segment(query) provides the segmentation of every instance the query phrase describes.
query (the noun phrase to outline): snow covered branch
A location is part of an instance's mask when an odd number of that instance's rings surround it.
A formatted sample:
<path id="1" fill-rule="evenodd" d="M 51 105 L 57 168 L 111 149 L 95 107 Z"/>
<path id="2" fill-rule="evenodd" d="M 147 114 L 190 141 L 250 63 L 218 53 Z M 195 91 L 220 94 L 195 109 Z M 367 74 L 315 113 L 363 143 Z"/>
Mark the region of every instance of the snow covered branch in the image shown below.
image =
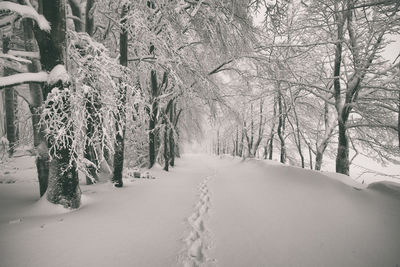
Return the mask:
<path id="1" fill-rule="evenodd" d="M 20 63 L 24 63 L 28 64 L 32 63 L 31 61 L 23 58 L 18 57 L 13 55 L 0 53 L 0 58 L 2 58 L 10 60 L 14 60 Z"/>
<path id="2" fill-rule="evenodd" d="M 24 57 L 34 59 L 40 59 L 40 55 L 39 52 L 22 51 L 18 50 L 10 50 L 6 53 L 17 57 Z"/>
<path id="3" fill-rule="evenodd" d="M 21 17 L 26 18 L 30 18 L 36 21 L 38 25 L 41 30 L 49 32 L 51 29 L 49 22 L 47 21 L 43 15 L 38 14 L 36 10 L 32 7 L 31 6 L 23 5 L 18 4 L 7 1 L 3 1 L 5 2 L 0 2 L 0 10 L 8 10 L 16 13 L 20 15 Z"/>
<path id="4" fill-rule="evenodd" d="M 0 89 L 2 89 L 6 87 L 9 87 L 27 83 L 40 83 L 47 82 L 48 78 L 48 74 L 45 72 L 39 72 L 37 73 L 21 73 L 8 76 L 4 77 L 0 77 Z"/>

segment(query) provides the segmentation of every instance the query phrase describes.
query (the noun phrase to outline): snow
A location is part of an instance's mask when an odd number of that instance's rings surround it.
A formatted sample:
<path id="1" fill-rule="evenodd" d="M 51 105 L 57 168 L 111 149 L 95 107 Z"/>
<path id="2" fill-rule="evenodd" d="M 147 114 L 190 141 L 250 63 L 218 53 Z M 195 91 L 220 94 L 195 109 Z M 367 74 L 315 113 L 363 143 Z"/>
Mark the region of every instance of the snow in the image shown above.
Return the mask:
<path id="1" fill-rule="evenodd" d="M 36 22 L 41 30 L 49 32 L 51 29 L 49 22 L 47 21 L 43 15 L 38 14 L 36 10 L 33 7 L 14 3 L 7 1 L 3 1 L 5 2 L 0 2 L 0 10 L 8 10 L 16 13 L 25 18 L 30 18 L 36 21 Z"/>
<path id="2" fill-rule="evenodd" d="M 347 177 L 315 172 L 273 163 L 268 161 L 189 154 L 177 160 L 177 166 L 167 173 L 159 165 L 149 171 L 156 179 L 124 179 L 124 188 L 115 188 L 108 182 L 88 186 L 81 183 L 83 195 L 82 208 L 72 211 L 50 204 L 43 199 L 38 201 L 38 186 L 35 175 L 34 159 L 30 157 L 15 158 L 0 167 L 0 181 L 10 179 L 15 183 L 0 183 L 0 266 L 199 266 L 395 266 L 400 264 L 400 188 L 398 184 L 388 182 L 372 183 L 368 187 L 356 183 Z"/>
<path id="3" fill-rule="evenodd" d="M 8 76 L 4 77 L 0 77 L 0 88 L 16 85 L 29 82 L 46 82 L 48 77 L 48 73 L 41 71 L 43 72 L 33 73 L 21 73 Z"/>
<path id="4" fill-rule="evenodd" d="M 52 69 L 48 76 L 47 83 L 51 85 L 56 84 L 58 81 L 62 81 L 64 83 L 68 82 L 70 78 L 68 73 L 64 65 L 58 64 Z"/>
<path id="5" fill-rule="evenodd" d="M 31 62 L 31 61 L 26 59 L 15 56 L 11 54 L 4 54 L 0 52 L 0 58 L 6 58 L 4 59 L 14 60 L 22 63 L 26 63 L 30 64 Z"/>

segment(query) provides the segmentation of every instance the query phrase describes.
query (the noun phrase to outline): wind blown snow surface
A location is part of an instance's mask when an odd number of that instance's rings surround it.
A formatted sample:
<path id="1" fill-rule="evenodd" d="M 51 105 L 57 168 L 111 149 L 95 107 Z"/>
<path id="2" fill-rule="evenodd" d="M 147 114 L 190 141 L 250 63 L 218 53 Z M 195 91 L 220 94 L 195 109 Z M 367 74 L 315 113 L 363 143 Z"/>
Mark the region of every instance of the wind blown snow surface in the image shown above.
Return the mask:
<path id="1" fill-rule="evenodd" d="M 15 158 L 0 171 L 0 266 L 224 266 L 400 266 L 400 191 L 397 183 L 376 183 L 369 186 L 358 185 L 349 178 L 335 175 L 331 178 L 316 172 L 281 165 L 274 162 L 213 157 L 205 155 L 185 155 L 168 174 L 157 167 L 150 172 L 157 179 L 125 179 L 123 188 L 113 188 L 109 182 L 89 186 L 81 185 L 83 196 L 83 205 L 79 210 L 69 211 L 39 199 L 33 157 Z"/>

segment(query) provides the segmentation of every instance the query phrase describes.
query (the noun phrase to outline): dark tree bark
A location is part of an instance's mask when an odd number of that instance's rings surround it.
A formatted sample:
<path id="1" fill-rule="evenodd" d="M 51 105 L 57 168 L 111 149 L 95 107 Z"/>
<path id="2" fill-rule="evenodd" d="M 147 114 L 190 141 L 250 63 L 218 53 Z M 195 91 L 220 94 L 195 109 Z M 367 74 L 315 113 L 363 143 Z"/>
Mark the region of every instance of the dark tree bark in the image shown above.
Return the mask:
<path id="1" fill-rule="evenodd" d="M 93 36 L 94 32 L 94 17 L 92 11 L 92 9 L 95 3 L 95 0 L 87 0 L 86 4 L 85 15 L 85 30 L 88 34 L 89 36 Z"/>
<path id="2" fill-rule="evenodd" d="M 285 114 L 283 114 L 283 102 L 282 98 L 283 98 L 280 87 L 279 89 L 278 87 L 278 115 L 279 115 L 278 122 L 278 128 L 277 130 L 278 136 L 280 140 L 281 146 L 280 161 L 281 163 L 285 163 L 286 161 L 286 147 L 284 135 L 285 127 Z M 280 85 L 277 86 L 279 87 Z"/>
<path id="3" fill-rule="evenodd" d="M 44 126 L 40 122 L 41 113 L 42 111 L 41 106 L 43 103 L 43 94 L 41 85 L 30 82 L 29 86 L 31 99 L 30 108 L 32 116 L 33 136 L 36 153 L 36 165 L 38 176 L 40 191 L 40 196 L 43 196 L 46 191 L 48 186 L 49 168 L 49 158 Z M 23 23 L 25 47 L 26 51 L 33 52 L 38 50 L 33 32 L 33 22 L 30 20 L 24 20 Z M 32 58 L 32 63 L 28 65 L 29 72 L 37 72 L 41 71 L 40 61 Z M 19 0 L 20 4 L 23 4 L 24 0 Z"/>
<path id="4" fill-rule="evenodd" d="M 262 99 L 260 99 L 259 114 L 259 122 L 258 135 L 256 140 L 253 145 L 252 152 L 252 156 L 255 157 L 259 146 L 262 140 L 263 135 L 264 131 L 264 126 L 265 124 L 263 120 L 263 103 L 264 103 Z"/>
<path id="5" fill-rule="evenodd" d="M 114 171 L 112 181 L 116 187 L 123 187 L 123 182 L 122 177 L 124 158 L 124 148 L 125 128 L 126 116 L 125 112 L 126 98 L 126 86 L 120 85 L 119 89 L 118 104 L 118 112 L 116 126 L 117 133 L 114 148 L 115 153 L 114 156 Z M 122 24 L 120 36 L 120 65 L 127 67 L 128 63 L 128 44 L 127 21 L 127 17 L 129 10 L 128 3 L 125 3 L 122 8 L 121 17 L 121 24 Z"/>
<path id="6" fill-rule="evenodd" d="M 169 159 L 170 159 L 169 163 L 171 167 L 174 167 L 175 163 L 175 142 L 173 129 L 171 128 L 169 132 Z M 170 121 L 175 127 L 176 111 L 176 103 L 173 103 L 172 108 L 171 108 L 169 113 L 170 117 Z"/>
<path id="7" fill-rule="evenodd" d="M 253 110 L 253 103 L 251 103 L 250 110 L 251 110 L 250 117 L 250 137 L 247 130 L 247 128 L 245 134 L 246 134 L 247 148 L 247 156 L 249 157 L 253 157 L 252 148 L 253 148 L 254 132 L 254 127 Z"/>
<path id="8" fill-rule="evenodd" d="M 56 204 L 60 204 L 70 208 L 78 208 L 80 205 L 80 195 L 79 182 L 77 169 L 71 149 L 73 143 L 69 140 L 66 144 L 55 144 L 54 138 L 50 135 L 48 138 L 48 147 L 55 145 L 60 145 L 49 165 L 49 181 L 47 195 L 48 201 Z M 66 4 L 64 0 L 43 0 L 39 2 L 39 9 L 50 23 L 52 27 L 50 33 L 44 32 L 35 27 L 35 34 L 38 42 L 41 58 L 42 70 L 50 72 L 57 64 L 66 65 L 67 44 L 66 33 Z M 68 115 L 64 119 L 69 120 L 71 112 L 68 94 L 60 100 L 63 102 L 58 111 Z M 49 93 L 55 86 L 62 90 L 68 85 L 59 80 L 56 84 L 48 84 L 43 88 L 44 100 L 46 100 Z M 72 136 L 73 132 L 68 132 L 66 133 Z M 73 131 L 72 128 L 67 131 Z"/>
<path id="9" fill-rule="evenodd" d="M 157 75 L 155 70 L 151 70 L 150 76 L 151 86 L 152 100 L 151 98 L 152 104 L 152 106 L 150 111 L 149 122 L 149 168 L 152 168 L 155 163 L 156 157 L 156 138 L 155 127 L 157 122 L 158 106 L 158 95 L 159 91 L 157 79 Z"/>
<path id="10" fill-rule="evenodd" d="M 9 148 L 8 152 L 10 157 L 12 157 L 14 153 L 17 140 L 16 114 L 16 99 L 17 97 L 13 87 L 7 87 L 3 90 L 5 90 L 5 105 L 6 125 L 6 129 L 7 139 L 9 144 Z M 2 51 L 4 54 L 8 52 L 9 48 L 10 40 L 10 36 L 3 37 L 3 44 Z M 16 72 L 6 66 L 4 69 L 4 76 L 9 76 Z"/>
<path id="11" fill-rule="evenodd" d="M 400 148 L 400 93 L 399 91 L 398 102 L 398 140 L 399 150 Z"/>
<path id="12" fill-rule="evenodd" d="M 309 156 L 310 168 L 312 171 L 313 167 L 312 152 L 311 147 L 310 146 L 309 149 Z"/>
<path id="13" fill-rule="evenodd" d="M 164 157 L 164 168 L 162 168 L 166 171 L 169 171 L 169 152 L 168 145 L 169 147 L 168 139 L 168 135 L 169 129 L 167 119 L 166 121 L 165 117 L 163 121 L 164 127 L 163 145 L 164 149 L 163 153 Z"/>
<path id="14" fill-rule="evenodd" d="M 239 152 L 239 136 L 238 127 L 236 124 L 236 133 L 234 141 L 234 151 L 233 156 L 238 156 Z"/>
<path id="15" fill-rule="evenodd" d="M 75 0 L 68 0 L 69 4 L 71 8 L 72 14 L 73 16 L 80 19 L 81 20 L 73 19 L 73 22 L 75 27 L 75 31 L 78 32 L 82 32 L 83 30 L 82 14 L 81 10 L 80 3 Z"/>
<path id="16" fill-rule="evenodd" d="M 219 130 L 217 130 L 217 155 L 220 155 L 220 143 Z"/>
<path id="17" fill-rule="evenodd" d="M 273 156 L 273 144 L 275 133 L 276 116 L 277 110 L 276 108 L 277 104 L 276 98 L 274 98 L 273 111 L 273 120 L 270 135 L 269 139 L 267 143 L 268 147 L 268 159 L 271 160 L 272 160 Z"/>

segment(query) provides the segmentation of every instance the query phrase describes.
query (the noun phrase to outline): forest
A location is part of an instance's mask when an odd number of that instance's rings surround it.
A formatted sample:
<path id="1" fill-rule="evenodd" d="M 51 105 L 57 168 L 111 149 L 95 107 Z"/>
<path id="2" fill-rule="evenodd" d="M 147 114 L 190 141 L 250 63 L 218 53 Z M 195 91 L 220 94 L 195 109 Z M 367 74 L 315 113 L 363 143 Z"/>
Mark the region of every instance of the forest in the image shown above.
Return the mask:
<path id="1" fill-rule="evenodd" d="M 12 157 L 21 148 L 36 156 L 36 167 L 41 196 L 45 195 L 48 201 L 71 208 L 80 207 L 79 177 L 89 184 L 95 184 L 101 175 L 108 174 L 115 187 L 123 187 L 124 168 L 151 168 L 157 163 L 166 171 L 173 168 L 185 142 L 208 138 L 208 151 L 217 154 L 230 154 L 239 157 L 273 159 L 277 154 L 280 162 L 321 171 L 325 157 L 335 158 L 336 173 L 348 175 L 354 158 L 364 155 L 381 163 L 399 164 L 400 148 L 400 62 L 399 58 L 400 6 L 397 0 L 300 0 L 214 0 L 111 1 L 107 0 L 20 0 L 0 2 L 0 28 L 2 33 L 0 63 L 1 114 L 0 127 L 2 158 Z M 206 135 L 205 124 L 211 129 Z M 387 58 L 388 51 L 395 57 Z"/>
<path id="2" fill-rule="evenodd" d="M 160 266 L 211 267 L 276 266 L 352 266 L 366 267 L 400 266 L 400 0 L 5 0 L 0 0 L 0 229 L 0 267 Z"/>

